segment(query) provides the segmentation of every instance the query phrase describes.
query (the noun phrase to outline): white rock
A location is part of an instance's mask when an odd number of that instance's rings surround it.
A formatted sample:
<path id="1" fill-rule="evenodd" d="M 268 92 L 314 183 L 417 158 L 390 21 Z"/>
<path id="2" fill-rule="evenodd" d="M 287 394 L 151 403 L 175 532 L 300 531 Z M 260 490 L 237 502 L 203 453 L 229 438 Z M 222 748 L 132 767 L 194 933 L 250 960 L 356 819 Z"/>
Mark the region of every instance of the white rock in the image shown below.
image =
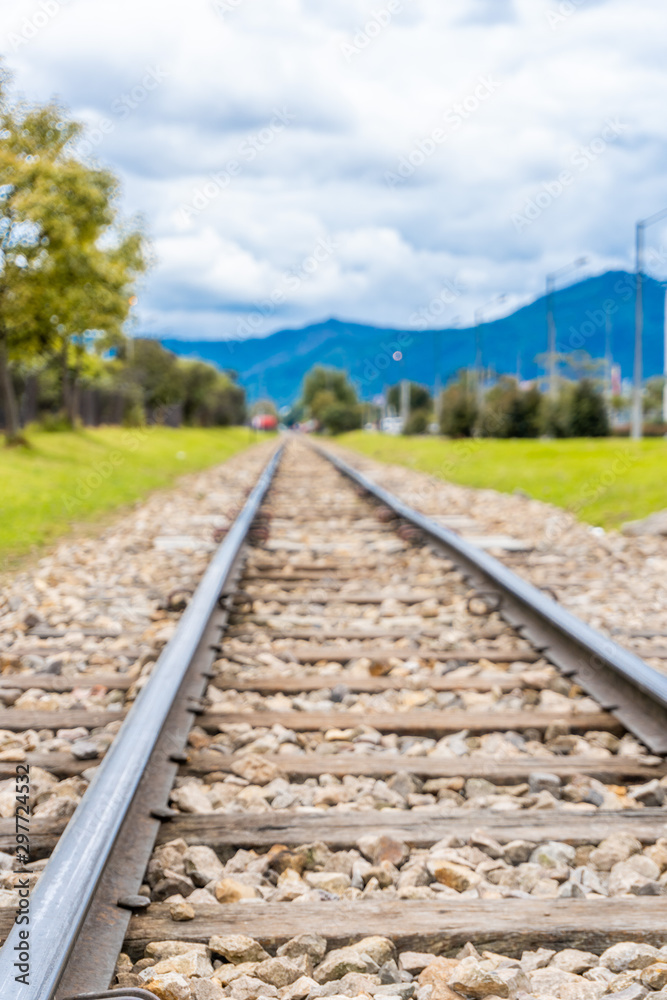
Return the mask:
<path id="1" fill-rule="evenodd" d="M 144 970 L 139 974 L 142 981 L 147 981 L 155 976 L 173 972 L 188 976 L 210 977 L 214 971 L 210 959 L 198 950 L 190 950 L 188 951 L 160 961 L 155 965 Z"/>
<path id="2" fill-rule="evenodd" d="M 303 974 L 303 968 L 291 959 L 283 956 L 269 958 L 257 964 L 254 975 L 265 982 L 279 988 L 287 986 L 299 979 Z"/>
<path id="3" fill-rule="evenodd" d="M 241 976 L 233 981 L 226 992 L 235 1000 L 256 1000 L 260 997 L 278 997 L 278 991 L 276 987 L 252 976 Z"/>
<path id="4" fill-rule="evenodd" d="M 186 875 L 190 876 L 197 887 L 202 887 L 220 877 L 224 867 L 214 851 L 209 847 L 202 845 L 195 845 L 188 848 L 183 857 L 183 862 Z"/>
<path id="5" fill-rule="evenodd" d="M 606 985 L 599 982 L 592 982 L 582 977 L 550 966 L 546 968 L 538 969 L 530 974 L 531 991 L 538 994 L 545 994 L 551 997 L 556 997 L 560 1000 L 599 1000 L 607 991 Z"/>
<path id="6" fill-rule="evenodd" d="M 626 860 L 632 855 L 640 852 L 642 847 L 641 842 L 629 833 L 619 832 L 604 839 L 591 853 L 589 857 L 590 864 L 601 871 L 610 871 L 615 864 Z"/>
<path id="7" fill-rule="evenodd" d="M 531 863 L 538 864 L 546 868 L 554 868 L 561 865 L 571 865 L 575 857 L 575 848 L 565 843 L 551 841 L 536 848 L 532 853 L 530 859 Z"/>
<path id="8" fill-rule="evenodd" d="M 172 790 L 171 795 L 171 802 L 182 812 L 187 813 L 202 814 L 211 812 L 211 804 L 205 792 L 198 784 L 189 783 Z"/>
<path id="9" fill-rule="evenodd" d="M 168 973 L 161 975 L 157 975 L 145 981 L 145 986 L 147 990 L 151 992 L 160 1000 L 192 1000 L 192 990 L 189 981 L 182 975 L 175 973 Z"/>
<path id="10" fill-rule="evenodd" d="M 541 948 L 534 951 L 523 951 L 520 963 L 523 970 L 527 973 L 531 973 L 537 969 L 546 967 L 556 952 L 551 949 Z"/>
<path id="11" fill-rule="evenodd" d="M 350 877 L 344 874 L 333 872 L 307 872 L 304 877 L 304 881 L 309 885 L 314 888 L 322 889 L 328 892 L 336 894 L 340 894 L 350 887 L 351 883 Z"/>
<path id="12" fill-rule="evenodd" d="M 599 957 L 595 954 L 577 949 L 565 949 L 556 953 L 549 964 L 549 968 L 556 968 L 574 974 L 581 974 L 589 969 L 598 965 Z"/>
<path id="13" fill-rule="evenodd" d="M 662 956 L 658 949 L 646 944 L 631 942 L 620 942 L 603 952 L 600 958 L 600 965 L 609 968 L 612 972 L 619 973 L 628 970 L 642 969 L 661 960 Z"/>
<path id="14" fill-rule="evenodd" d="M 245 935 L 238 935 L 217 936 L 210 937 L 208 947 L 214 955 L 220 955 L 235 964 L 247 962 L 260 962 L 270 957 L 260 944 L 252 938 Z"/>

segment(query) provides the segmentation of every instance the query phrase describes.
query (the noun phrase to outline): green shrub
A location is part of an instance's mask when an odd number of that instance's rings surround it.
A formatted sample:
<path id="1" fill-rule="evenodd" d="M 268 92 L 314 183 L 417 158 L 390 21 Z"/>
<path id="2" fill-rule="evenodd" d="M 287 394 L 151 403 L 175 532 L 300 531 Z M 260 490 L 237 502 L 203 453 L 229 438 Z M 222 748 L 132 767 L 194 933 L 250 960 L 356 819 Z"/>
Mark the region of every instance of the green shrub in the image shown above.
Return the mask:
<path id="1" fill-rule="evenodd" d="M 331 403 L 321 412 L 320 421 L 325 430 L 334 435 L 361 428 L 362 415 L 361 408 L 357 405 L 351 406 L 342 402 L 337 401 Z"/>
<path id="2" fill-rule="evenodd" d="M 604 399 L 591 380 L 584 379 L 577 383 L 572 396 L 570 418 L 570 434 L 574 437 L 600 437 L 609 435 L 609 423 Z"/>
<path id="3" fill-rule="evenodd" d="M 40 428 L 45 431 L 51 433 L 56 433 L 73 430 L 72 424 L 69 418 L 63 412 L 50 413 L 46 412 L 41 418 L 38 423 Z"/>
<path id="4" fill-rule="evenodd" d="M 403 433 L 407 435 L 418 435 L 426 433 L 431 419 L 430 411 L 426 409 L 415 409 L 410 415 L 406 423 Z"/>
<path id="5" fill-rule="evenodd" d="M 486 394 L 483 409 L 478 420 L 477 429 L 481 436 L 503 438 L 517 438 L 538 437 L 540 430 L 540 417 L 541 394 L 535 386 L 527 390 L 522 390 L 515 379 L 505 376 Z"/>
<path id="6" fill-rule="evenodd" d="M 463 378 L 447 387 L 441 397 L 441 415 L 440 422 L 441 432 L 448 437 L 456 438 L 472 436 L 478 417 L 478 409 L 474 395 Z"/>
<path id="7" fill-rule="evenodd" d="M 143 406 L 137 399 L 129 403 L 126 407 L 123 418 L 123 426 L 133 428 L 145 426 L 145 414 Z"/>

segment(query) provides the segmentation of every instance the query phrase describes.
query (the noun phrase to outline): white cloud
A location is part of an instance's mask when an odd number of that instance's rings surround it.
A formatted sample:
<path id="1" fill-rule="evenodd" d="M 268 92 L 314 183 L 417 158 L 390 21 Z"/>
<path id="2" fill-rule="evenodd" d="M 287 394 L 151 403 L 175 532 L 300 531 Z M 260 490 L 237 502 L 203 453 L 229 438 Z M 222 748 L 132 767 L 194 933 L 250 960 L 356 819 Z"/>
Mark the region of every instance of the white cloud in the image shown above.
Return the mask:
<path id="1" fill-rule="evenodd" d="M 464 283 L 449 312 L 469 320 L 473 308 L 502 292 L 520 297 L 543 290 L 544 273 L 587 252 L 593 269 L 631 264 L 633 221 L 667 204 L 664 170 L 664 12 L 649 0 L 480 0 L 239 0 L 94 0 L 20 0 L 0 10 L 0 38 L 18 87 L 29 97 L 42 100 L 56 93 L 91 126 L 92 154 L 121 174 L 128 214 L 142 212 L 160 258 L 140 297 L 143 329 L 192 337 L 230 335 L 308 259 L 321 239 L 332 239 L 337 248 L 262 318 L 261 332 L 329 316 L 400 325 L 435 298 L 448 281 Z M 583 169 L 573 164 L 601 135 L 609 118 L 625 126 Z M 518 229 L 512 219 L 538 198 L 543 207 L 530 225 Z M 574 178 L 549 204 L 545 195 L 567 169 Z M 407 163 L 397 185 L 386 178 Z M 159 85 L 143 86 L 150 72 Z M 494 81 L 482 98 L 482 81 Z"/>

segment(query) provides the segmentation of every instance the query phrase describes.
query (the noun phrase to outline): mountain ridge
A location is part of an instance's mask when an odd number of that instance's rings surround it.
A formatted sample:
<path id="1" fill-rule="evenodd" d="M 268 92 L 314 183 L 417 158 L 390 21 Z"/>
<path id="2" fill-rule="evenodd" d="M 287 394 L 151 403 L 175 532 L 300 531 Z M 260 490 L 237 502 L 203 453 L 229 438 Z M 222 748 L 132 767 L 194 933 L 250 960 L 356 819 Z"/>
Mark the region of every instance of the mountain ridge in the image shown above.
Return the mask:
<path id="1" fill-rule="evenodd" d="M 236 341 L 191 341 L 174 338 L 161 338 L 162 345 L 180 356 L 202 358 L 223 368 L 236 370 L 250 400 L 269 395 L 281 406 L 298 398 L 303 377 L 315 363 L 347 369 L 362 398 L 370 398 L 403 377 L 433 386 L 438 352 L 443 385 L 460 370 L 475 363 L 475 328 L 406 329 L 376 326 L 331 318 L 299 328 L 285 328 L 265 337 Z M 634 344 L 635 275 L 624 271 L 611 271 L 568 286 L 554 293 L 554 312 L 557 330 L 557 351 L 565 355 L 582 349 L 595 358 L 604 358 L 606 338 L 606 313 L 610 314 L 612 355 L 624 378 L 632 376 Z M 506 316 L 482 324 L 483 364 L 500 373 L 516 373 L 528 380 L 544 373 L 537 359 L 547 351 L 546 301 L 543 295 Z M 644 377 L 663 373 L 664 287 L 653 278 L 644 275 Z M 399 350 L 403 357 L 398 362 L 391 356 Z"/>

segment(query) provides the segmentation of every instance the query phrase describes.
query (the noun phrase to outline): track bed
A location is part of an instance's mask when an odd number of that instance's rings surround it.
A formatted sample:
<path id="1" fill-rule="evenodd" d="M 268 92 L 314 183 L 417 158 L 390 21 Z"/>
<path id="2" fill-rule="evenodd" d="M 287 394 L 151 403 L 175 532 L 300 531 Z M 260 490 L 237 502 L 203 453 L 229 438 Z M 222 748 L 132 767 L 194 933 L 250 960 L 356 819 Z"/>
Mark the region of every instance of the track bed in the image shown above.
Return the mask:
<path id="1" fill-rule="evenodd" d="M 149 819 L 123 831 L 111 867 L 126 863 L 133 894 L 126 898 L 123 953 L 103 957 L 119 990 L 146 989 L 165 1000 L 253 999 L 312 1000 L 320 996 L 394 996 L 432 1000 L 530 995 L 595 1000 L 612 993 L 640 1000 L 667 987 L 667 826 L 667 764 L 622 722 L 626 706 L 597 701 L 563 660 L 495 608 L 493 596 L 470 585 L 467 572 L 416 527 L 366 495 L 313 449 L 289 443 L 234 573 L 198 647 L 201 696 L 183 693 L 188 749 L 179 752 L 175 735 L 153 767 L 171 767 L 169 800 L 150 804 Z M 109 985 L 94 971 L 108 940 L 106 912 L 116 901 L 96 899 L 56 996 Z M 86 781 L 90 762 L 53 749 L 26 752 L 38 779 L 66 790 Z M 72 813 L 33 818 L 31 834 L 35 883 Z M 111 720 L 103 709 L 83 723 L 88 733 L 119 725 L 131 703 L 131 683 L 119 676 L 104 682 L 124 700 Z M 24 733 L 36 714 L 7 707 L 0 721 L 5 732 Z M 79 709 L 43 711 L 43 728 L 74 726 Z M 14 820 L 0 820 L 0 850 L 11 852 Z M 67 691 L 67 681 L 44 679 L 42 690 Z M 0 909 L 0 928 L 6 936 L 14 913 Z M 0 764 L 8 777 L 16 765 L 6 757 Z"/>

